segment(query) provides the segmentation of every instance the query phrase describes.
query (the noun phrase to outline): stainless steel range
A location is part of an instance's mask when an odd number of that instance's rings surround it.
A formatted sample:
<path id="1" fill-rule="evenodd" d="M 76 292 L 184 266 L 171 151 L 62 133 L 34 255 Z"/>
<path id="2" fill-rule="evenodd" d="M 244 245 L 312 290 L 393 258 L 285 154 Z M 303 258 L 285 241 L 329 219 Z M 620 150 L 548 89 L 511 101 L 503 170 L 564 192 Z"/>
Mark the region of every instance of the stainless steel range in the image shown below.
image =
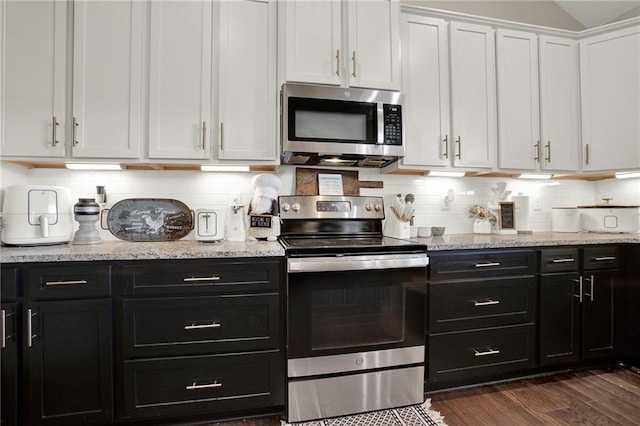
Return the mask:
<path id="1" fill-rule="evenodd" d="M 425 355 L 425 303 L 427 264 L 426 247 L 404 240 L 382 236 L 383 200 L 378 197 L 306 196 L 284 196 L 279 198 L 281 225 L 281 242 L 285 248 L 287 259 L 287 349 L 288 393 L 287 416 L 290 423 L 414 404 L 423 402 Z"/>

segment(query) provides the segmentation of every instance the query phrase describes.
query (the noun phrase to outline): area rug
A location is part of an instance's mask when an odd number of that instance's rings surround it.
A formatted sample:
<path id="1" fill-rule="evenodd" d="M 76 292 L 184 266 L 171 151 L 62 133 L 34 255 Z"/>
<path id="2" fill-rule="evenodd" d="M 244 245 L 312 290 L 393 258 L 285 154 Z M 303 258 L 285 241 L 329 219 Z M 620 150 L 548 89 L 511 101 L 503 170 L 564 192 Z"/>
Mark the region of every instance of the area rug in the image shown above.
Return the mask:
<path id="1" fill-rule="evenodd" d="M 422 404 L 395 409 L 370 412 L 349 416 L 332 418 L 299 423 L 288 423 L 282 422 L 282 426 L 447 426 L 442 415 L 436 411 L 430 410 L 431 402 L 429 398 Z"/>

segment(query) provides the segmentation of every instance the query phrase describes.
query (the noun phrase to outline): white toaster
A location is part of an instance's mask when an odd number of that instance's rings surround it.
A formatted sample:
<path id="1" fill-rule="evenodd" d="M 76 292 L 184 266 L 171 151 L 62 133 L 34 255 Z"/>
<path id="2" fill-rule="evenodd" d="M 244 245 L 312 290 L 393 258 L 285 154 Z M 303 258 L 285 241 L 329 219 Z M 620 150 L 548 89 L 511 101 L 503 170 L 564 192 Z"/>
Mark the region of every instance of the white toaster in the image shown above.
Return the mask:
<path id="1" fill-rule="evenodd" d="M 222 241 L 226 236 L 226 210 L 210 209 L 196 209 L 195 228 L 195 239 L 198 241 Z"/>
<path id="2" fill-rule="evenodd" d="M 3 216 L 4 226 L 2 230 L 2 242 L 11 245 L 36 245 L 65 243 L 71 240 L 73 236 L 73 206 L 71 200 L 70 189 L 63 187 L 36 185 L 13 185 L 5 189 L 3 205 Z"/>
<path id="3" fill-rule="evenodd" d="M 632 233 L 637 232 L 640 226 L 639 206 L 634 206 L 593 205 L 595 206 L 579 206 L 580 220 L 580 226 L 581 230 L 589 232 L 612 233 Z"/>

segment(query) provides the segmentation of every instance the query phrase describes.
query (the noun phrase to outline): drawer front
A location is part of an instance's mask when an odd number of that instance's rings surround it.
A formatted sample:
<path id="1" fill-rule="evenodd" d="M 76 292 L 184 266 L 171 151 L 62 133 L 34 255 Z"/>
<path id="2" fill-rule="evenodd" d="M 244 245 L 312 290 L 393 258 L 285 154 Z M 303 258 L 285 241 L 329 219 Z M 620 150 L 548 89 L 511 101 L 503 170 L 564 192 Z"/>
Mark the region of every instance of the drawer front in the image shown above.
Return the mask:
<path id="1" fill-rule="evenodd" d="M 25 284 L 30 298 L 34 300 L 53 299 L 67 299 L 101 297 L 108 297 L 111 293 L 111 266 L 92 263 L 79 262 L 50 265 L 39 265 L 24 267 Z"/>
<path id="2" fill-rule="evenodd" d="M 545 249 L 540 251 L 540 269 L 542 273 L 548 273 L 567 272 L 578 271 L 580 266 L 579 259 L 579 248 L 559 248 L 557 249 Z"/>
<path id="3" fill-rule="evenodd" d="M 429 336 L 428 347 L 429 383 L 445 382 L 456 382 L 461 383 L 494 376 L 535 367 L 535 326 L 531 324 L 521 325 L 454 333 L 442 334 Z"/>
<path id="4" fill-rule="evenodd" d="M 583 249 L 583 269 L 586 270 L 611 269 L 619 268 L 619 258 L 618 247 L 614 246 L 605 246 L 603 247 L 588 247 Z"/>
<path id="5" fill-rule="evenodd" d="M 19 281 L 18 277 L 19 269 L 16 267 L 2 267 L 1 271 L 0 282 L 0 300 L 5 301 L 15 301 L 19 294 Z"/>
<path id="6" fill-rule="evenodd" d="M 124 370 L 124 401 L 126 418 L 135 418 L 156 416 L 185 415 L 201 413 L 219 413 L 229 410 L 247 410 L 255 408 L 284 405 L 284 373 L 281 367 L 283 363 L 280 352 L 275 350 L 256 353 L 125 361 Z"/>
<path id="7" fill-rule="evenodd" d="M 462 251 L 444 254 L 442 253 L 430 254 L 430 273 L 429 277 L 431 281 L 442 280 L 461 279 L 465 278 L 533 274 L 535 265 L 535 252 L 531 250 L 485 250 L 483 251 Z"/>
<path id="8" fill-rule="evenodd" d="M 438 332 L 462 330 L 472 328 L 482 328 L 494 326 L 515 324 L 535 321 L 536 304 L 535 291 L 535 277 L 509 278 L 456 282 L 429 283 L 429 332 Z"/>
<path id="9" fill-rule="evenodd" d="M 127 300 L 123 301 L 124 323 L 124 348 L 125 356 L 158 356 L 236 351 L 275 348 L 279 347 L 279 294 L 261 294 L 257 295 L 187 298 L 159 298 L 135 300 Z"/>
<path id="10" fill-rule="evenodd" d="M 278 291 L 279 286 L 281 262 L 277 260 L 268 261 L 251 259 L 247 261 L 242 260 L 221 262 L 214 260 L 192 262 L 185 260 L 154 262 L 137 262 L 123 265 L 120 272 L 123 282 L 124 294 L 129 295 L 167 295 L 172 294 L 185 295 L 192 294 L 233 293 L 253 291 Z"/>

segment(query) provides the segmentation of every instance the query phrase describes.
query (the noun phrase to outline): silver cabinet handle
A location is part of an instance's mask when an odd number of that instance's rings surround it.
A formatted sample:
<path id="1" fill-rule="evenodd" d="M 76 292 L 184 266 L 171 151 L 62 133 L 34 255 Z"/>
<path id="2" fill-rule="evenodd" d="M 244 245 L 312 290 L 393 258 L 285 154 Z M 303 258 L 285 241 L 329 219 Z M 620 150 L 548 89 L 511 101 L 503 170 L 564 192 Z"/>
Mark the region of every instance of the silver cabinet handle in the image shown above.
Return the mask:
<path id="1" fill-rule="evenodd" d="M 500 266 L 502 264 L 499 262 L 490 262 L 488 263 L 479 263 L 475 264 L 476 269 L 477 268 L 488 267 Z"/>
<path id="2" fill-rule="evenodd" d="M 614 256 L 605 256 L 601 257 L 595 257 L 591 259 L 594 261 L 609 261 L 616 260 L 616 257 Z"/>
<path id="3" fill-rule="evenodd" d="M 53 116 L 52 119 L 52 146 L 54 147 L 59 143 L 57 139 L 57 126 L 59 126 L 59 122 L 57 120 L 56 116 Z"/>
<path id="4" fill-rule="evenodd" d="M 222 327 L 220 323 L 213 322 L 209 324 L 203 324 L 199 325 L 193 324 L 185 326 L 184 327 L 185 330 L 203 329 L 212 328 L 217 328 Z"/>
<path id="5" fill-rule="evenodd" d="M 579 280 L 573 280 L 574 282 L 578 282 L 579 284 L 579 291 L 577 295 L 575 294 L 572 296 L 579 299 L 579 303 L 583 303 L 583 277 L 581 276 L 580 275 Z"/>
<path id="6" fill-rule="evenodd" d="M 203 121 L 202 126 L 202 150 L 205 150 L 206 148 L 206 123 L 207 122 Z"/>
<path id="7" fill-rule="evenodd" d="M 199 282 L 214 281 L 218 281 L 222 278 L 218 276 L 211 276 L 209 277 L 186 277 L 182 280 L 185 282 Z"/>
<path id="8" fill-rule="evenodd" d="M 534 161 L 536 161 L 540 162 L 540 141 L 537 141 L 536 145 L 535 143 L 534 146 L 535 152 Z"/>
<path id="9" fill-rule="evenodd" d="M 72 122 L 72 146 L 74 146 L 74 147 L 78 145 L 77 136 L 77 129 L 79 125 L 79 124 L 77 121 L 76 117 L 73 117 Z"/>
<path id="10" fill-rule="evenodd" d="M 336 58 L 336 75 L 339 76 L 340 76 L 340 49 L 337 49 Z"/>
<path id="11" fill-rule="evenodd" d="M 221 152 L 224 148 L 224 137 L 223 122 L 220 122 L 220 143 L 219 145 Z"/>
<path id="12" fill-rule="evenodd" d="M 595 301 L 594 300 L 594 275 L 591 275 L 590 278 L 586 278 L 584 279 L 590 282 L 590 293 L 588 294 L 585 293 L 586 296 L 589 296 L 591 302 Z"/>
<path id="13" fill-rule="evenodd" d="M 357 52 L 353 51 L 352 58 L 352 64 L 353 70 L 352 75 L 355 79 L 357 77 L 356 68 L 356 53 Z"/>
<path id="14" fill-rule="evenodd" d="M 472 301 L 474 302 L 474 306 L 481 306 L 496 305 L 500 303 L 500 301 L 499 300 L 495 300 L 487 299 L 488 300 L 478 301 Z"/>
<path id="15" fill-rule="evenodd" d="M 4 309 L 0 312 L 2 312 L 1 319 L 2 322 L 1 327 L 2 338 L 1 347 L 4 349 L 6 346 L 6 313 Z"/>
<path id="16" fill-rule="evenodd" d="M 27 312 L 27 345 L 30 349 L 32 347 L 33 339 L 34 338 L 38 336 L 34 334 L 32 332 L 32 319 L 36 314 L 32 312 L 32 309 L 28 309 Z"/>
<path id="17" fill-rule="evenodd" d="M 186 390 L 195 390 L 199 389 L 216 388 L 222 387 L 222 383 L 218 383 L 216 380 L 215 382 L 211 384 L 207 384 L 197 385 L 194 381 L 192 385 L 186 386 Z"/>
<path id="18" fill-rule="evenodd" d="M 443 138 L 444 146 L 444 152 L 443 157 L 445 158 L 449 158 L 448 147 L 448 135 L 445 135 L 444 140 Z"/>
<path id="19" fill-rule="evenodd" d="M 457 148 L 457 152 L 455 155 L 456 158 L 461 159 L 461 138 L 459 135 L 458 137 L 455 142 L 456 142 Z"/>
<path id="20" fill-rule="evenodd" d="M 566 263 L 573 262 L 576 260 L 572 258 L 562 258 L 560 259 L 554 259 L 553 258 L 552 263 Z"/>
<path id="21" fill-rule="evenodd" d="M 546 158 L 545 156 L 545 161 L 549 163 L 551 162 L 551 143 L 549 140 L 548 142 L 545 146 L 547 153 Z"/>
<path id="22" fill-rule="evenodd" d="M 480 356 L 493 355 L 498 354 L 501 352 L 499 350 L 495 350 L 490 348 L 487 348 L 488 350 L 482 352 L 475 349 L 474 350 L 474 354 L 476 357 Z"/>
<path id="23" fill-rule="evenodd" d="M 87 280 L 68 280 L 66 281 L 49 281 L 45 282 L 46 287 L 47 286 L 68 285 L 78 285 L 87 284 Z"/>
<path id="24" fill-rule="evenodd" d="M 585 149 L 585 154 L 586 165 L 589 165 L 589 144 L 586 144 Z"/>

